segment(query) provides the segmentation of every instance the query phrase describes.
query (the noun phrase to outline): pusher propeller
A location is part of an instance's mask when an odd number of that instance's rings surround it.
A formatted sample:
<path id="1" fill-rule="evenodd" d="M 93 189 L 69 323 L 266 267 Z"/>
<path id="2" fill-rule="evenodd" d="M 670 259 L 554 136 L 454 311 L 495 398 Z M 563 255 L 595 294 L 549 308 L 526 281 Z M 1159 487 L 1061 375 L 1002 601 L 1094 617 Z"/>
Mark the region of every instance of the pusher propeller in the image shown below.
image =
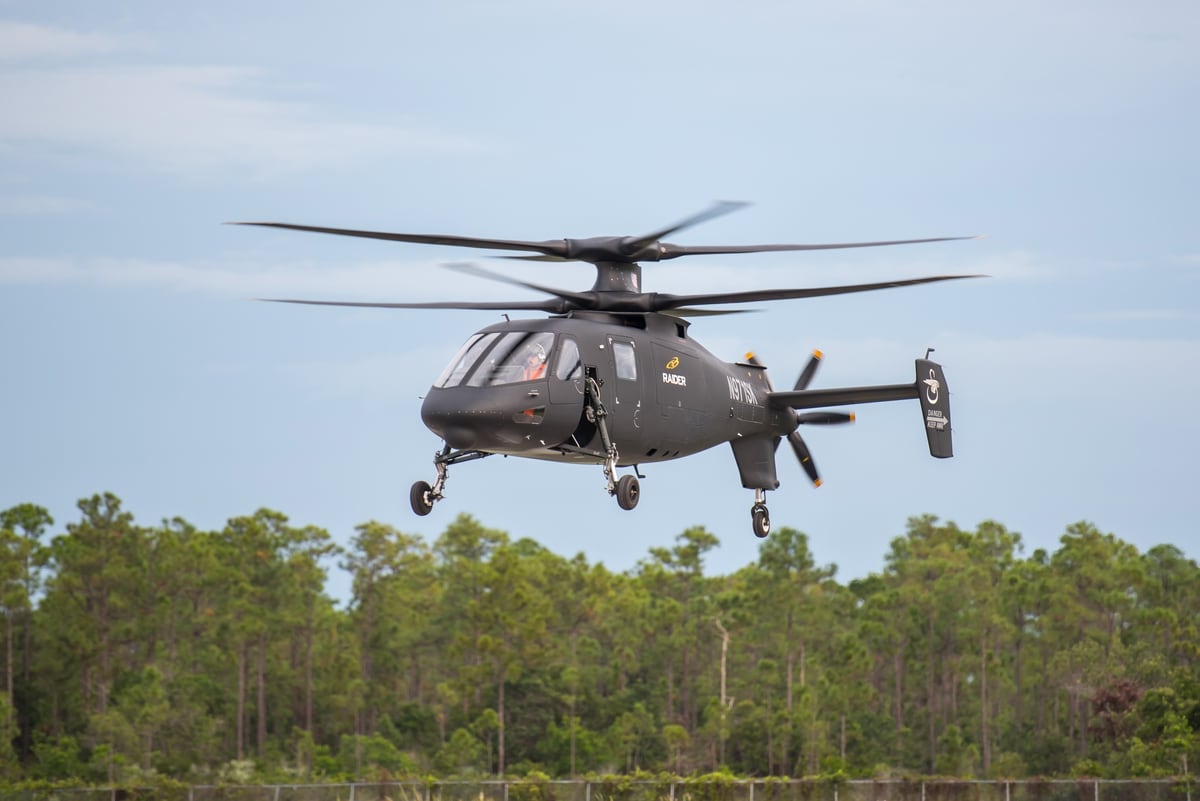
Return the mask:
<path id="1" fill-rule="evenodd" d="M 822 482 L 809 449 L 804 440 L 796 429 L 788 434 L 787 439 L 803 469 L 816 488 L 820 487 Z M 804 424 L 817 424 L 821 425 L 850 423 L 855 420 L 854 413 L 824 411 L 799 414 L 793 409 L 788 409 L 797 426 Z M 814 376 L 823 356 L 820 350 L 814 350 L 796 382 L 794 391 L 801 391 L 807 388 Z M 754 354 L 746 354 L 748 363 L 758 366 L 763 366 Z M 774 391 L 768 375 L 767 382 L 769 391 Z"/>

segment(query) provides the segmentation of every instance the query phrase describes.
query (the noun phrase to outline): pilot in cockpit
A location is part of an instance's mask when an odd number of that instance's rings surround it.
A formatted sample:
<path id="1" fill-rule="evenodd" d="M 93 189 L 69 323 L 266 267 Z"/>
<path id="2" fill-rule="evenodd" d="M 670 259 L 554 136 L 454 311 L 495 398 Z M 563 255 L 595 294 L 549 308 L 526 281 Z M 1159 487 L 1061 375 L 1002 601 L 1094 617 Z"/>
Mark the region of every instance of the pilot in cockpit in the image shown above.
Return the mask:
<path id="1" fill-rule="evenodd" d="M 547 355 L 544 346 L 539 343 L 534 343 L 527 351 L 524 362 L 523 375 L 524 380 L 536 380 L 544 377 L 546 370 L 546 365 Z"/>

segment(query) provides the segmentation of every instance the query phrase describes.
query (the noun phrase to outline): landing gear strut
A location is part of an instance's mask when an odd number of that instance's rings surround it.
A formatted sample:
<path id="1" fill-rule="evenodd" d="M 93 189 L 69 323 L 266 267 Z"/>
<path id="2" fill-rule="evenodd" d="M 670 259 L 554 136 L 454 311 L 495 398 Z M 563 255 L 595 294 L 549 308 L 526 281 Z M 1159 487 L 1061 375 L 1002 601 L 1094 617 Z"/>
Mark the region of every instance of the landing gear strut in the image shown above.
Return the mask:
<path id="1" fill-rule="evenodd" d="M 586 385 L 587 410 L 590 420 L 594 419 L 604 448 L 604 469 L 608 494 L 616 496 L 618 504 L 623 510 L 631 510 L 635 508 L 640 496 L 640 487 L 637 477 L 632 475 L 622 476 L 618 481 L 616 474 L 619 452 L 609 433 L 606 421 L 607 412 L 599 397 L 599 383 L 589 375 Z"/>
<path id="2" fill-rule="evenodd" d="M 752 521 L 752 529 L 757 538 L 764 538 L 770 534 L 771 526 L 769 512 L 765 502 L 765 495 L 763 489 L 757 489 L 755 496 L 755 502 L 751 509 Z"/>
<path id="3" fill-rule="evenodd" d="M 421 517 L 430 513 L 435 503 L 444 498 L 443 492 L 448 476 L 449 465 L 483 458 L 491 454 L 474 450 L 452 451 L 448 444 L 434 456 L 434 463 L 437 474 L 432 486 L 423 480 L 415 482 L 410 489 L 410 502 L 413 512 Z"/>

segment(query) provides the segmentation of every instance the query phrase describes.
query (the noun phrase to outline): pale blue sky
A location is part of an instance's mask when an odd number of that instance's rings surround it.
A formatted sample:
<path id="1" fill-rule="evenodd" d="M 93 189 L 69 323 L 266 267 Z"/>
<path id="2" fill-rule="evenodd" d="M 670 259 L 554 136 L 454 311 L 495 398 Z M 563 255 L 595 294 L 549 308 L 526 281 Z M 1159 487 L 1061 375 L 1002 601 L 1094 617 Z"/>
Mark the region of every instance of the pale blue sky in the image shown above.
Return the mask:
<path id="1" fill-rule="evenodd" d="M 273 306 L 245 300 L 264 295 L 383 301 L 526 298 L 524 292 L 440 269 L 466 257 L 537 283 L 588 288 L 589 266 L 499 263 L 474 252 L 221 226 L 238 219 L 527 239 L 645 233 L 726 198 L 754 205 L 674 237 L 682 244 L 840 241 L 986 233 L 983 240 L 881 250 L 698 258 L 645 267 L 646 289 L 676 293 L 845 283 L 951 272 L 991 274 L 990 279 L 764 306 L 759 314 L 697 320 L 692 335 L 728 360 L 753 349 L 789 385 L 815 346 L 827 355 L 814 386 L 908 381 L 914 358 L 936 346 L 954 396 L 956 459 L 929 459 L 915 403 L 858 407 L 857 425 L 804 432 L 827 483 L 814 492 L 786 449 L 780 453 L 781 490 L 768 495 L 774 524 L 807 531 L 817 561 L 837 564 L 843 580 L 875 571 L 909 516 L 930 513 L 969 528 L 992 518 L 1023 534 L 1028 547 L 1053 549 L 1067 524 L 1084 518 L 1143 549 L 1170 542 L 1197 558 L 1200 361 L 1200 7 L 1190 0 L 1127 2 L 657 2 L 259 3 L 0 2 L 0 509 L 27 500 L 50 508 L 61 532 L 80 497 L 112 490 L 145 525 L 175 514 L 206 528 L 266 505 L 349 543 L 354 525 L 374 518 L 433 540 L 457 514 L 623 570 L 691 525 L 705 525 L 722 539 L 708 569 L 727 573 L 757 558 L 744 491 L 728 448 L 645 469 L 639 509 L 623 513 L 604 492 L 601 469 L 494 458 L 453 468 L 447 498 L 427 519 L 410 514 L 407 486 L 432 476 L 431 456 L 441 443 L 419 423 L 419 398 L 468 333 L 498 318 L 490 312 L 401 312 Z"/>

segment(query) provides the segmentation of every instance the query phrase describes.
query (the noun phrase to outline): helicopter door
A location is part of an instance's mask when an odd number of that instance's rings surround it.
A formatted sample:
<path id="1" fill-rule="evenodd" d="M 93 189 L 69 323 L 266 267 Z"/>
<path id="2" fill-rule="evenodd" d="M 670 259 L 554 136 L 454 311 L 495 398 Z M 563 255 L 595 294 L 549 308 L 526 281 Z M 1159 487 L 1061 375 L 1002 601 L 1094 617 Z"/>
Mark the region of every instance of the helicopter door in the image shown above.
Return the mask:
<path id="1" fill-rule="evenodd" d="M 639 381 L 639 369 L 637 349 L 633 340 L 621 337 L 609 336 L 608 342 L 614 380 L 610 385 L 604 387 L 601 392 L 611 419 L 612 435 L 622 452 L 630 454 L 640 450 L 644 435 L 641 430 L 642 385 Z"/>

